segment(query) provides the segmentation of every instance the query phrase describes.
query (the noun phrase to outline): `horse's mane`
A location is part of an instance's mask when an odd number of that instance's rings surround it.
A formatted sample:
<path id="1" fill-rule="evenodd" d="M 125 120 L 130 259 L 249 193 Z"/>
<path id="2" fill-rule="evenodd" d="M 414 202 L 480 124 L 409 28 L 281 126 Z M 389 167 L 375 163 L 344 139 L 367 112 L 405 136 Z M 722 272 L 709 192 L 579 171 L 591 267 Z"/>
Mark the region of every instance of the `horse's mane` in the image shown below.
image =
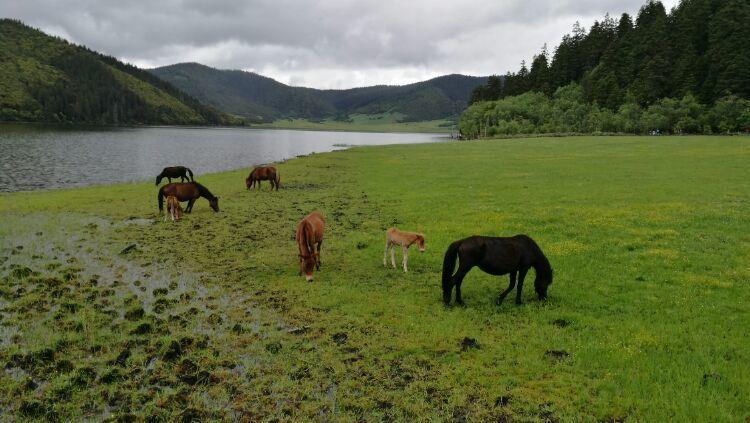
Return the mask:
<path id="1" fill-rule="evenodd" d="M 216 197 L 204 186 L 197 182 L 192 182 L 198 189 L 201 195 L 209 199 L 212 199 Z"/>

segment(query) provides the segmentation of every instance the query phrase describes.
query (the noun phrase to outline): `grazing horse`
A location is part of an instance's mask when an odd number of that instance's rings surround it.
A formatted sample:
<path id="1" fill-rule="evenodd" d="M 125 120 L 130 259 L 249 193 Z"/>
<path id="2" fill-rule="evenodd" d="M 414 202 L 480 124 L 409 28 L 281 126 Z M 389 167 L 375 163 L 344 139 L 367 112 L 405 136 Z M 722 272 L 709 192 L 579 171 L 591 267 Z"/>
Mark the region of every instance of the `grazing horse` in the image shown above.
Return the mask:
<path id="1" fill-rule="evenodd" d="M 312 282 L 314 268 L 320 269 L 320 252 L 323 240 L 325 222 L 325 218 L 320 211 L 313 211 L 298 223 L 295 238 L 299 251 L 299 272 L 300 276 L 304 272 L 307 281 Z"/>
<path id="2" fill-rule="evenodd" d="M 402 231 L 401 231 L 396 228 L 389 228 L 386 233 L 385 252 L 384 250 L 383 263 L 384 267 L 387 267 L 387 257 L 388 249 L 391 248 L 391 262 L 394 269 L 396 268 L 395 257 L 395 245 L 401 245 L 403 252 L 403 257 L 402 262 L 404 273 L 408 272 L 407 268 L 408 254 L 408 248 L 415 243 L 422 254 L 425 250 L 424 241 L 424 234 Z"/>
<path id="3" fill-rule="evenodd" d="M 247 189 L 251 189 L 257 182 L 258 189 L 260 189 L 261 181 L 266 180 L 270 181 L 271 185 L 271 190 L 275 188 L 278 192 L 280 180 L 280 175 L 276 168 L 271 166 L 261 166 L 253 169 L 246 179 L 246 185 Z"/>
<path id="4" fill-rule="evenodd" d="M 180 178 L 182 183 L 186 180 L 189 182 L 194 182 L 193 173 L 189 168 L 182 166 L 174 166 L 172 167 L 165 167 L 161 173 L 156 177 L 156 181 L 155 185 L 159 185 L 163 178 L 167 178 L 170 184 L 172 178 Z"/>
<path id="5" fill-rule="evenodd" d="M 159 189 L 158 198 L 159 212 L 163 213 L 163 201 L 165 196 L 175 196 L 179 202 L 188 201 L 188 205 L 185 210 L 186 213 L 190 213 L 196 200 L 201 197 L 206 198 L 214 212 L 219 212 L 218 199 L 220 198 L 215 196 L 205 187 L 197 182 L 190 182 L 186 183 L 171 183 L 163 186 Z"/>
<path id="6" fill-rule="evenodd" d="M 177 198 L 172 195 L 166 197 L 167 202 L 167 206 L 168 216 L 163 217 L 166 222 L 169 216 L 172 220 L 174 222 L 182 218 L 183 211 L 181 205 Z"/>
<path id="7" fill-rule="evenodd" d="M 473 236 L 453 242 L 446 251 L 443 264 L 442 279 L 443 300 L 446 305 L 450 304 L 452 288 L 456 288 L 456 303 L 463 305 L 460 288 L 464 277 L 475 265 L 487 273 L 493 275 L 500 275 L 509 274 L 510 282 L 508 289 L 501 292 L 495 304 L 500 305 L 504 299 L 513 289 L 518 278 L 516 297 L 516 304 L 521 304 L 521 293 L 524 279 L 529 268 L 534 267 L 536 275 L 535 283 L 535 289 L 540 300 L 545 299 L 547 295 L 547 288 L 552 282 L 553 272 L 549 262 L 537 244 L 529 237 L 525 235 L 518 235 L 511 237 L 495 237 Z M 457 256 L 459 260 L 459 267 L 454 276 L 453 272 Z"/>

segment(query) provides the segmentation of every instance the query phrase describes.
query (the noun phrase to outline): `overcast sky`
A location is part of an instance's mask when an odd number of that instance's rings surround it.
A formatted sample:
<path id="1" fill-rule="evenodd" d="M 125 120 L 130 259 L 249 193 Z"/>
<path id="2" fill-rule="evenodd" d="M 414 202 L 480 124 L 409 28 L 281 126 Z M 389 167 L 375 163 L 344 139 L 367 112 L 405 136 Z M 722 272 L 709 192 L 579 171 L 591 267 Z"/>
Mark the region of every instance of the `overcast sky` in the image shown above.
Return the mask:
<path id="1" fill-rule="evenodd" d="M 646 0 L 367 0 L 155 0 L 0 0 L 0 16 L 16 18 L 50 33 L 142 67 L 152 67 L 188 61 L 199 62 L 213 67 L 253 71 L 292 85 L 322 88 L 345 88 L 365 85 L 410 83 L 449 73 L 484 75 L 517 70 L 522 59 L 529 60 L 546 42 L 551 52 L 576 21 L 587 27 L 608 12 L 616 18 L 623 12 L 635 14 Z M 679 0 L 665 0 L 667 11 Z"/>

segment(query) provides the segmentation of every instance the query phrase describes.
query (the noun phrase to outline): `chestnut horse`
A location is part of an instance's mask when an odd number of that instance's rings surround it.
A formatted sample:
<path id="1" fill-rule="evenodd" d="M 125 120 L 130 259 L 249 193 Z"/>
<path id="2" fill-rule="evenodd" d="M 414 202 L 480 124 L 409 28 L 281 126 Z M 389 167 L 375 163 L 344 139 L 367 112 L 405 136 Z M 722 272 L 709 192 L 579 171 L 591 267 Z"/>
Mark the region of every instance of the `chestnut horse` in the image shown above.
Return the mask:
<path id="1" fill-rule="evenodd" d="M 206 187 L 196 182 L 190 182 L 186 183 L 171 183 L 163 186 L 159 189 L 158 198 L 159 212 L 163 213 L 163 207 L 164 197 L 171 196 L 175 197 L 181 202 L 188 201 L 188 205 L 185 210 L 186 213 L 190 213 L 196 200 L 201 197 L 206 198 L 214 212 L 219 212 L 218 197 L 214 196 Z"/>
<path id="2" fill-rule="evenodd" d="M 156 177 L 156 185 L 158 186 L 163 178 L 167 178 L 170 184 L 172 178 L 180 178 L 183 183 L 186 179 L 188 182 L 194 182 L 193 173 L 189 168 L 182 166 L 173 166 L 171 167 L 165 167 L 161 173 Z"/>
<path id="3" fill-rule="evenodd" d="M 271 185 L 271 190 L 276 189 L 278 192 L 280 180 L 280 176 L 276 168 L 271 166 L 261 166 L 253 169 L 246 179 L 246 185 L 247 189 L 251 189 L 257 182 L 258 189 L 260 189 L 261 181 L 266 180 L 270 181 Z"/>
<path id="4" fill-rule="evenodd" d="M 314 211 L 303 218 L 298 224 L 295 238 L 299 251 L 299 272 L 300 276 L 304 272 L 307 281 L 312 282 L 314 268 L 320 269 L 320 252 L 323 240 L 325 222 L 325 218 L 320 211 Z"/>
<path id="5" fill-rule="evenodd" d="M 535 270 L 535 289 L 540 300 L 546 299 L 548 286 L 552 283 L 553 271 L 548 260 L 535 241 L 525 235 L 518 235 L 511 237 L 497 237 L 473 236 L 453 242 L 446 251 L 443 264 L 442 279 L 443 300 L 446 305 L 450 304 L 452 290 L 455 286 L 456 293 L 455 298 L 457 304 L 464 305 L 461 296 L 461 285 L 464 277 L 475 265 L 486 273 L 499 276 L 509 273 L 510 281 L 509 286 L 506 290 L 502 291 L 496 301 L 497 306 L 501 304 L 504 299 L 514 288 L 518 276 L 518 282 L 516 296 L 516 304 L 521 304 L 521 293 L 525 276 L 527 272 L 532 266 Z M 453 272 L 457 257 L 459 262 L 459 267 L 454 276 Z"/>

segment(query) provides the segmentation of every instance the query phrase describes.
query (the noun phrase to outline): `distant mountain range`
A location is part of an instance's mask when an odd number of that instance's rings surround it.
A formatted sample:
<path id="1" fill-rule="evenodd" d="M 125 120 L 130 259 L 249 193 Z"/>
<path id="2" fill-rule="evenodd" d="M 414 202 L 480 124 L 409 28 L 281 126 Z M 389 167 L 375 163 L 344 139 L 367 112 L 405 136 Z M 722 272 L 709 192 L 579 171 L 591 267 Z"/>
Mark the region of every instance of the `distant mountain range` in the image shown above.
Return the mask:
<path id="1" fill-rule="evenodd" d="M 486 83 L 487 78 L 458 75 L 448 75 L 417 83 L 401 86 L 375 86 L 342 90 L 323 90 L 289 86 L 269 78 L 245 71 L 219 70 L 196 63 L 184 63 L 148 70 L 144 70 L 45 33 L 12 19 L 0 19 L 0 121 L 9 121 L 116 124 L 219 125 L 266 122 L 284 118 L 326 119 L 347 120 L 353 114 L 375 115 L 387 113 L 401 121 L 412 122 L 456 117 L 465 109 L 473 88 Z"/>
<path id="2" fill-rule="evenodd" d="M 455 117 L 464 110 L 474 87 L 487 83 L 487 78 L 452 74 L 409 85 L 397 86 L 384 85 L 338 90 L 324 90 L 289 86 L 267 77 L 250 72 L 235 70 L 220 70 L 196 63 L 182 63 L 149 70 L 154 74 L 204 103 L 222 111 L 245 118 L 253 122 L 267 122 L 282 118 L 296 118 L 319 119 L 334 117 L 345 119 L 350 114 L 396 113 L 402 115 L 402 121 L 421 121 Z"/>
<path id="3" fill-rule="evenodd" d="M 198 125 L 231 123 L 229 116 L 203 104 L 168 83 L 143 70 L 58 38 L 50 36 L 19 21 L 0 18 L 0 121 L 21 121 L 108 124 L 185 124 Z"/>

